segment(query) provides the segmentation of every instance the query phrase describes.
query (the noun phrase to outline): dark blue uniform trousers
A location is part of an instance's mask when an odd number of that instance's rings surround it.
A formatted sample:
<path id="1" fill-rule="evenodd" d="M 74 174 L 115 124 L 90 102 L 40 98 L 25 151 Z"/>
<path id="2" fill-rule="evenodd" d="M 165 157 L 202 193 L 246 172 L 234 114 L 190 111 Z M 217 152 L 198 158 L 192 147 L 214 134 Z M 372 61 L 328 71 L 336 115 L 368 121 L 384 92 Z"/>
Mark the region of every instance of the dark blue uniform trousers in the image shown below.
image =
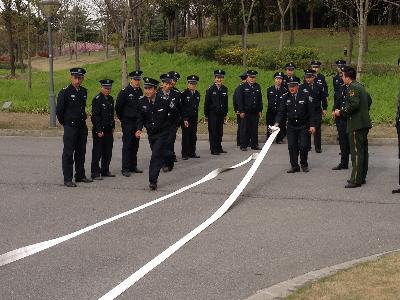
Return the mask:
<path id="1" fill-rule="evenodd" d="M 109 171 L 109 167 L 111 160 L 112 156 L 113 142 L 114 141 L 113 136 L 112 129 L 103 131 L 104 136 L 100 138 L 95 131 L 92 130 L 93 144 L 92 153 L 91 170 L 91 174 L 93 178 L 100 175 L 106 175 Z M 101 159 L 101 168 L 98 166 Z"/>

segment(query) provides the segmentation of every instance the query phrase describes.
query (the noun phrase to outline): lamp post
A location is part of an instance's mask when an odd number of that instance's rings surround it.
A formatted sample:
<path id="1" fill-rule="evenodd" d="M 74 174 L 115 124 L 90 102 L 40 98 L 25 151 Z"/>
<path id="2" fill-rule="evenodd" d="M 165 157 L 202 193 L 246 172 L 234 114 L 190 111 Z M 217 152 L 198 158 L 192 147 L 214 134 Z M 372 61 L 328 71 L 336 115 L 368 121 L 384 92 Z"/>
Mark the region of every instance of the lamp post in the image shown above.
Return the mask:
<path id="1" fill-rule="evenodd" d="M 53 50 L 52 39 L 51 24 L 52 18 L 57 12 L 61 5 L 61 3 L 57 0 L 43 0 L 39 2 L 39 6 L 43 14 L 46 18 L 48 23 L 48 45 L 49 67 L 50 74 L 49 75 L 50 79 L 49 96 L 50 118 L 50 127 L 56 127 L 56 118 L 55 95 L 54 89 L 53 66 Z"/>

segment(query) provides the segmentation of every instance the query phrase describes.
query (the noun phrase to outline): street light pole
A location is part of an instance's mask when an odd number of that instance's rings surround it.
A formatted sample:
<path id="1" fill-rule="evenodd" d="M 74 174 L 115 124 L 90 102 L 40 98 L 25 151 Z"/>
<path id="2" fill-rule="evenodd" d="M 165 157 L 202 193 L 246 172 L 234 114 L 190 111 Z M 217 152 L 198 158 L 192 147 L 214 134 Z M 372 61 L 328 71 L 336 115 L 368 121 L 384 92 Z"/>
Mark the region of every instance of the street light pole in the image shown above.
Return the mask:
<path id="1" fill-rule="evenodd" d="M 56 110 L 55 101 L 54 82 L 53 61 L 53 51 L 52 38 L 51 21 L 52 17 L 48 15 L 47 19 L 48 25 L 48 47 L 49 67 L 50 75 L 49 73 L 50 80 L 49 78 L 50 83 L 49 92 L 49 98 L 50 118 L 50 127 L 56 127 Z"/>
<path id="2" fill-rule="evenodd" d="M 57 12 L 61 5 L 60 0 L 43 0 L 38 3 L 41 10 L 43 14 L 46 18 L 48 23 L 48 46 L 49 68 L 49 98 L 50 120 L 50 127 L 56 127 L 56 111 L 55 98 L 54 87 L 53 56 L 52 33 L 51 26 L 52 18 Z"/>

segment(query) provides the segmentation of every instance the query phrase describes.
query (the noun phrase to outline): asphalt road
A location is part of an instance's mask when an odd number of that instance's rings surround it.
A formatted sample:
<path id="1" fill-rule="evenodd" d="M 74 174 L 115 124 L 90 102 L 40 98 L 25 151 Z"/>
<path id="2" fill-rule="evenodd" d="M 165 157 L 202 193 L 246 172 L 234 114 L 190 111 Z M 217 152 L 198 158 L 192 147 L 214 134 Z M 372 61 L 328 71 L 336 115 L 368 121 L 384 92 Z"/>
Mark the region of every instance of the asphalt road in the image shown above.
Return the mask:
<path id="1" fill-rule="evenodd" d="M 330 171 L 339 161 L 338 146 L 324 146 L 322 154 L 310 153 L 310 173 L 285 174 L 289 166 L 287 146 L 274 144 L 255 176 L 238 201 L 223 217 L 125 292 L 119 299 L 243 299 L 270 285 L 316 269 L 379 252 L 400 248 L 400 196 L 391 194 L 391 190 L 398 187 L 397 146 L 370 146 L 370 170 L 366 185 L 361 188 L 349 190 L 343 188 L 351 171 Z M 217 157 L 209 155 L 208 142 L 199 142 L 198 147 L 201 158 L 178 162 L 172 173 L 161 173 L 158 192 L 151 192 L 148 188 L 149 145 L 146 139 L 141 140 L 139 164 L 146 172 L 127 178 L 120 176 L 121 142 L 116 139 L 111 170 L 118 176 L 90 184 L 80 184 L 75 190 L 62 186 L 61 165 L 62 138 L 0 137 L 0 254 L 16 248 L 57 237 L 87 226 L 152 200 L 197 180 L 215 168 L 233 165 L 247 158 L 252 153 L 239 151 L 232 142 L 223 144 L 228 153 Z M 40 253 L 0 268 L 0 299 L 97 299 L 209 217 L 226 199 L 250 167 L 250 163 L 244 167 L 221 175 L 214 180 L 156 205 L 90 232 Z M 91 145 L 89 141 L 86 168 L 90 170 Z M 181 146 L 177 141 L 176 150 Z"/>

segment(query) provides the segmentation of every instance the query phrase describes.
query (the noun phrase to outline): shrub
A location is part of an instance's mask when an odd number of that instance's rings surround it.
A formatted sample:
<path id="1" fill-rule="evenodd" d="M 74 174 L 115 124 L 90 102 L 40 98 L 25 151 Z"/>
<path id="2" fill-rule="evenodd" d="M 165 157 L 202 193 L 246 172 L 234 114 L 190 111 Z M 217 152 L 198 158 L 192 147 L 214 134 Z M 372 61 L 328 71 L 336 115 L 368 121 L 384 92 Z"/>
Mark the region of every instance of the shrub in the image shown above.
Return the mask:
<path id="1" fill-rule="evenodd" d="M 162 40 L 160 41 L 148 42 L 144 44 L 144 49 L 150 52 L 161 53 L 174 53 L 174 50 L 175 40 Z M 178 52 L 182 51 L 183 47 L 187 44 L 188 40 L 188 39 L 184 38 L 180 38 L 178 41 Z"/>
<path id="2" fill-rule="evenodd" d="M 234 41 L 224 41 L 220 43 L 216 40 L 197 40 L 188 43 L 183 47 L 183 51 L 187 54 L 190 55 L 197 56 L 212 60 L 216 59 L 216 51 L 225 48 L 233 46 L 234 45 L 238 43 Z"/>
<path id="3" fill-rule="evenodd" d="M 284 47 L 281 52 L 276 51 L 274 55 L 275 67 L 277 69 L 283 68 L 286 63 L 290 62 L 294 62 L 297 68 L 308 68 L 310 65 L 310 61 L 314 59 L 318 59 L 317 49 L 312 48 L 299 46 L 297 47 Z"/>

